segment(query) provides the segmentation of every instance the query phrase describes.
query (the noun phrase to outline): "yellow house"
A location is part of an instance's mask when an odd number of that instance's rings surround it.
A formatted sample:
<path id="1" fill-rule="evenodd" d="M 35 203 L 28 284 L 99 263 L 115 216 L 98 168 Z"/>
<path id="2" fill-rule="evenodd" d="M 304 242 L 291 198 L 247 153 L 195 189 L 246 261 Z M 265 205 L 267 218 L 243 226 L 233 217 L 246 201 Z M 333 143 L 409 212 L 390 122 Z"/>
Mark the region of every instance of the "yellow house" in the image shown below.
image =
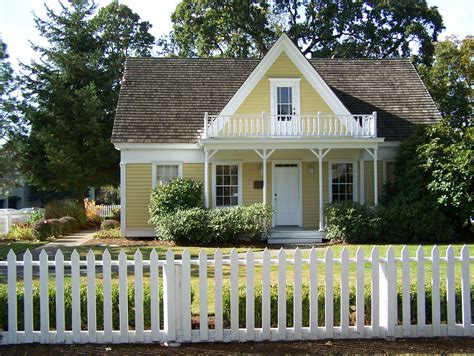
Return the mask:
<path id="1" fill-rule="evenodd" d="M 413 66 L 408 59 L 306 59 L 286 35 L 282 35 L 262 59 L 231 59 L 131 58 L 127 62 L 111 141 L 121 153 L 121 229 L 125 236 L 154 236 L 154 230 L 148 223 L 149 191 L 157 184 L 163 184 L 177 176 L 203 180 L 205 207 L 224 207 L 261 202 L 272 205 L 274 210 L 273 225 L 275 229 L 270 242 L 318 242 L 325 236 L 324 206 L 329 202 L 351 200 L 376 206 L 384 181 L 394 176 L 393 160 L 399 143 L 409 135 L 412 124 L 435 123 L 441 116 Z"/>

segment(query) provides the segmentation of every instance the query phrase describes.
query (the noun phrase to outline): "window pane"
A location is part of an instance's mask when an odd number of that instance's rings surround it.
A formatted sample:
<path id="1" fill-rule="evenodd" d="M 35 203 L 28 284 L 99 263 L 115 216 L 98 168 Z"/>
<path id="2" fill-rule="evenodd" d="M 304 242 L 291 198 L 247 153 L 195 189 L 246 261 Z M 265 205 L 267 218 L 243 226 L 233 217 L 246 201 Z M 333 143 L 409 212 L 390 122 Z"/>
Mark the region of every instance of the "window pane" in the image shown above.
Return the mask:
<path id="1" fill-rule="evenodd" d="M 221 165 L 217 165 L 216 168 L 216 175 L 222 175 L 223 171 L 223 166 Z"/>
<path id="2" fill-rule="evenodd" d="M 224 181 L 223 176 L 219 175 L 216 175 L 216 185 L 222 185 Z"/>
<path id="3" fill-rule="evenodd" d="M 174 179 L 178 177 L 178 165 L 157 165 L 156 170 L 157 168 L 157 175 L 156 180 L 157 184 L 163 185 L 168 183 Z"/>
<path id="4" fill-rule="evenodd" d="M 216 168 L 216 206 L 225 206 L 238 205 L 238 165 L 217 165 Z M 217 172 L 222 173 L 218 176 Z"/>
<path id="5" fill-rule="evenodd" d="M 337 163 L 332 165 L 332 201 L 338 201 L 353 200 L 353 165 L 350 163 Z"/>
<path id="6" fill-rule="evenodd" d="M 223 174 L 225 175 L 229 175 L 230 173 L 230 166 L 226 165 L 224 166 L 223 167 Z"/>
<path id="7" fill-rule="evenodd" d="M 238 165 L 234 165 L 230 166 L 231 168 L 231 174 L 237 176 L 238 174 Z"/>
<path id="8" fill-rule="evenodd" d="M 222 206 L 223 204 L 223 198 L 221 197 L 216 197 L 216 206 Z"/>

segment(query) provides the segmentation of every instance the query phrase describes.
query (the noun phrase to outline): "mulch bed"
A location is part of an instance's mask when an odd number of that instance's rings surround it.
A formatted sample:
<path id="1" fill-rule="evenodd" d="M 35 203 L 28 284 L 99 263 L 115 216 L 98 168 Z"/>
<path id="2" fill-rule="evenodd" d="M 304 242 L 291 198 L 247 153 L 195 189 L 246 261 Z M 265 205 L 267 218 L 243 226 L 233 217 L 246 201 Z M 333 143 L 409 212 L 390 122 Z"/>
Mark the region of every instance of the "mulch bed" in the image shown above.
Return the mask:
<path id="1" fill-rule="evenodd" d="M 48 355 L 52 354 L 61 355 L 71 354 L 78 355 L 106 355 L 193 354 L 217 355 L 238 354 L 313 354 L 318 353 L 335 355 L 358 354 L 449 354 L 474 354 L 474 338 L 423 338 L 423 339 L 371 340 L 331 340 L 291 342 L 206 343 L 186 344 L 172 348 L 156 344 L 91 345 L 93 344 L 77 345 L 33 345 L 5 346 L 0 348 L 0 355 Z"/>

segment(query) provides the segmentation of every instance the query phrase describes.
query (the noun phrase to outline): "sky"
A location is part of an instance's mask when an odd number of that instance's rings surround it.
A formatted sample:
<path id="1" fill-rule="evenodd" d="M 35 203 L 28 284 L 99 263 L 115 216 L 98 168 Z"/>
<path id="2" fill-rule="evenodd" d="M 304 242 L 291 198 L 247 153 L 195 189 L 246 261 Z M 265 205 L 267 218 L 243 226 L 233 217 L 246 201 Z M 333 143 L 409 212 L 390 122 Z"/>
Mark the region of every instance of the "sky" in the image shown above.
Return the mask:
<path id="1" fill-rule="evenodd" d="M 29 44 L 30 40 L 38 44 L 41 40 L 34 26 L 33 13 L 41 17 L 45 16 L 44 3 L 53 9 L 58 9 L 58 0 L 0 0 L 0 36 L 7 44 L 11 62 L 14 68 L 18 70 L 18 61 L 27 63 L 36 56 Z M 474 35 L 474 0 L 428 0 L 429 6 L 437 6 L 443 18 L 446 29 L 441 35 L 441 40 L 449 35 L 456 35 L 462 38 L 469 34 Z M 157 38 L 168 33 L 171 29 L 170 16 L 179 0 L 120 0 L 120 3 L 127 5 L 144 20 L 149 21 L 153 26 L 150 32 Z M 108 4 L 111 0 L 96 0 L 97 5 L 102 6 Z"/>

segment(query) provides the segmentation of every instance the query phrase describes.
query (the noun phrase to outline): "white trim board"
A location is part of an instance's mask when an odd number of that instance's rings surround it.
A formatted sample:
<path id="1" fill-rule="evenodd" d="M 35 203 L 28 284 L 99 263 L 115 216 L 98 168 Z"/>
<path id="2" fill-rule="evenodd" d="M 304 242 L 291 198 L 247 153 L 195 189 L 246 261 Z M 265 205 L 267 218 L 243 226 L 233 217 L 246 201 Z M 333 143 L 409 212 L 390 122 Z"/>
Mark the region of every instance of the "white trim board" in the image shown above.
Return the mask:
<path id="1" fill-rule="evenodd" d="M 220 115 L 233 115 L 247 97 L 259 82 L 281 53 L 285 53 L 308 81 L 316 92 L 319 94 L 335 115 L 352 115 L 349 111 L 329 87 L 319 74 L 285 33 L 283 33 L 269 51 L 262 59 L 246 80 L 223 109 Z"/>

